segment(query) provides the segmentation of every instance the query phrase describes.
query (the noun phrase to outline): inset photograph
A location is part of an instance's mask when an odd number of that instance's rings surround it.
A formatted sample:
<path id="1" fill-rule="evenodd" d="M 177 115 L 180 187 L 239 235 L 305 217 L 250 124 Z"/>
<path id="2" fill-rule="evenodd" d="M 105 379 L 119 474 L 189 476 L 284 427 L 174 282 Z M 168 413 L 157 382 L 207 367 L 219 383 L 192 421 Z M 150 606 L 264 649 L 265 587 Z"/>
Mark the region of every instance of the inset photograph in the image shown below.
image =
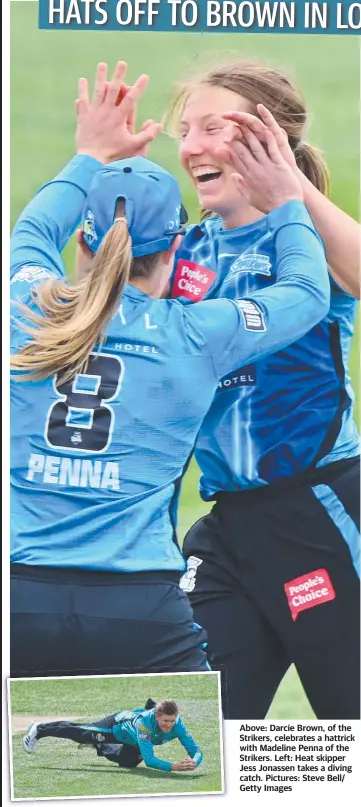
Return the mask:
<path id="1" fill-rule="evenodd" d="M 178 674 L 8 679 L 11 775 L 11 796 L 13 800 L 144 795 L 182 795 L 186 793 L 224 793 L 221 702 L 219 672 Z"/>

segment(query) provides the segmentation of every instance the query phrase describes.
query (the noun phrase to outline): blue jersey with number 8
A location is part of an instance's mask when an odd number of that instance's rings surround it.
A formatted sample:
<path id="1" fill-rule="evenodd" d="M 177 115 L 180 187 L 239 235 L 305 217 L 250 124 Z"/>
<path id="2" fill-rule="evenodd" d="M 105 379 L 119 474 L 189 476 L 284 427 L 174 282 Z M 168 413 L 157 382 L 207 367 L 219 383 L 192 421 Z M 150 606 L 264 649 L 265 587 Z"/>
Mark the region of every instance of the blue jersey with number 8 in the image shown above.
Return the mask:
<path id="1" fill-rule="evenodd" d="M 12 558 L 13 563 L 130 572 L 167 569 L 182 572 L 185 565 L 175 535 L 176 508 L 180 481 L 204 417 L 211 404 L 221 376 L 235 368 L 278 349 L 302 335 L 326 314 L 329 302 L 327 270 L 323 248 L 303 204 L 296 202 L 282 206 L 267 217 L 276 240 L 278 281 L 272 289 L 256 292 L 241 300 L 214 300 L 187 307 L 174 300 L 154 299 L 128 284 L 119 309 L 109 324 L 103 347 L 92 352 L 85 372 L 62 384 L 56 376 L 40 382 L 12 380 L 11 516 Z M 31 291 L 46 278 L 66 275 L 60 254 L 78 222 L 91 181 L 100 164 L 91 158 L 77 155 L 56 179 L 44 186 L 24 211 L 14 229 L 11 248 L 12 350 L 16 351 L 30 338 L 21 326 L 27 315 L 17 306 L 19 301 L 35 307 Z"/>

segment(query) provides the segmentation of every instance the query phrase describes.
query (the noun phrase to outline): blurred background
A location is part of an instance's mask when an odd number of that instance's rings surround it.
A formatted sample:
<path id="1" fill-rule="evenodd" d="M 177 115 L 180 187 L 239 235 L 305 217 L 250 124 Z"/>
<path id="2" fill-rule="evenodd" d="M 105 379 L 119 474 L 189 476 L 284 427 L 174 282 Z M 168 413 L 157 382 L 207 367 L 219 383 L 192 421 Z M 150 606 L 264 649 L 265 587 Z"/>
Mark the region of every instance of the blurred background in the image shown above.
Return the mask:
<path id="1" fill-rule="evenodd" d="M 359 220 L 359 43 L 357 37 L 320 35 L 159 33 L 88 31 L 40 31 L 37 27 L 38 3 L 11 2 L 11 224 L 42 183 L 56 175 L 73 153 L 75 124 L 74 105 L 79 75 L 92 79 L 97 61 L 107 61 L 111 70 L 118 59 L 128 61 L 128 79 L 131 84 L 140 73 L 149 73 L 151 83 L 140 105 L 138 124 L 151 117 L 159 121 L 165 113 L 176 84 L 192 72 L 229 58 L 256 56 L 286 70 L 295 78 L 306 99 L 310 115 L 308 139 L 324 150 L 331 172 L 333 201 Z M 268 715 L 273 718 L 300 719 L 314 716 L 293 667 L 285 677 Z M 190 222 L 198 221 L 199 211 L 193 189 L 178 163 L 176 142 L 163 133 L 152 146 L 149 156 L 172 172 L 180 182 Z M 179 535 L 181 541 L 188 527 L 211 508 L 200 500 L 198 493 L 198 469 L 193 461 L 185 478 L 180 502 Z M 354 386 L 358 386 L 358 347 L 356 334 L 350 357 L 350 364 Z M 71 241 L 64 252 L 64 260 L 71 275 L 75 243 Z"/>

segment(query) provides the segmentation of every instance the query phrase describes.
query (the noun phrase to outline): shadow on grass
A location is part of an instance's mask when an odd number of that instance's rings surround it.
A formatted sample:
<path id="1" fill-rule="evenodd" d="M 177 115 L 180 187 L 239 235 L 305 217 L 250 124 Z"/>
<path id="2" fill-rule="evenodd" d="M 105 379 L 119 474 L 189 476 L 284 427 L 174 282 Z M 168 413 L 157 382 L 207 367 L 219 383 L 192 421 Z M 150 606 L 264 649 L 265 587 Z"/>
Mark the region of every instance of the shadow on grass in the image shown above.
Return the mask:
<path id="1" fill-rule="evenodd" d="M 118 768 L 116 767 L 107 769 L 102 766 L 85 766 L 81 768 L 76 768 L 60 767 L 52 765 L 41 765 L 39 768 L 48 770 L 73 772 L 90 772 L 108 774 L 114 775 L 125 774 L 132 776 L 155 779 L 153 778 L 168 779 L 171 772 L 151 770 L 146 768 L 134 769 Z M 175 782 L 180 779 L 185 780 L 189 780 L 198 779 L 206 775 L 202 773 L 196 773 L 198 774 L 176 772 L 176 777 L 173 781 Z"/>

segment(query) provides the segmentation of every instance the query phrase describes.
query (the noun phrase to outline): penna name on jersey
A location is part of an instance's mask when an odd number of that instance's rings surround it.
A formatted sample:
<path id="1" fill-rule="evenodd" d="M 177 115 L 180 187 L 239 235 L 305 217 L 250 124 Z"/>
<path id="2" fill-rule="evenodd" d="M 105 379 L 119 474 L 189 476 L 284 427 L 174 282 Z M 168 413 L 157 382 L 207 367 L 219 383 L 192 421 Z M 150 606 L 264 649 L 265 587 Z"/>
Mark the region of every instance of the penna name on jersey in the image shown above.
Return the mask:
<path id="1" fill-rule="evenodd" d="M 26 479 L 30 482 L 39 482 L 46 484 L 87 488 L 109 489 L 116 491 L 120 491 L 119 472 L 119 462 L 73 458 L 35 453 L 31 453 L 28 464 Z"/>

